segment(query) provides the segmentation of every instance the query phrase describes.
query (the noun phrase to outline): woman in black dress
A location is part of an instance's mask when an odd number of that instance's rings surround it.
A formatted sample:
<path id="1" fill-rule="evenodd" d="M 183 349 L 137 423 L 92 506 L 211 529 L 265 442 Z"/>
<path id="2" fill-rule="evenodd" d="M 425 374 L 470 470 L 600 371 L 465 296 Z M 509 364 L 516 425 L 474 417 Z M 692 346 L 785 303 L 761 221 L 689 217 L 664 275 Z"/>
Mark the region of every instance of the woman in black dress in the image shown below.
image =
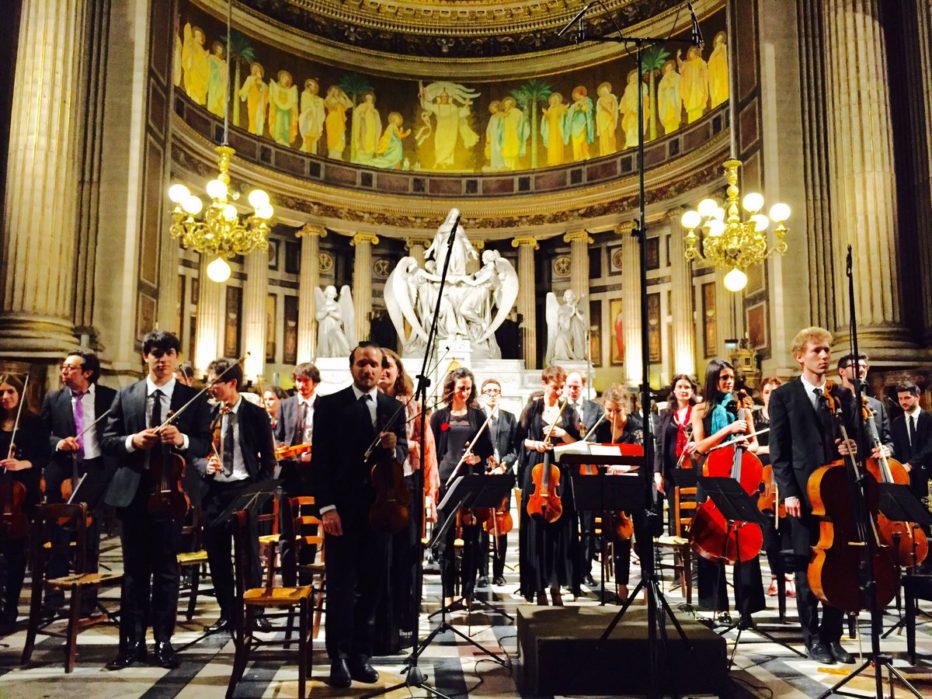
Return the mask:
<path id="1" fill-rule="evenodd" d="M 521 522 L 519 534 L 521 594 L 530 601 L 535 599 L 541 605 L 547 604 L 547 589 L 553 605 L 562 606 L 561 586 L 571 586 L 575 595 L 579 594 L 581 580 L 574 579 L 579 567 L 573 564 L 578 554 L 579 540 L 576 515 L 571 498 L 567 497 L 569 475 L 565 467 L 560 467 L 561 478 L 558 490 L 563 506 L 562 516 L 551 524 L 527 515 L 527 502 L 535 490 L 533 483 L 533 467 L 539 463 L 551 464 L 553 445 L 572 443 L 580 438 L 577 411 L 561 399 L 567 373 L 559 366 L 550 366 L 542 372 L 543 396 L 528 403 L 520 418 L 516 438 L 522 449 L 519 477 L 522 484 Z"/>
<path id="2" fill-rule="evenodd" d="M 0 379 L 0 480 L 3 484 L 2 492 L 7 493 L 8 480 L 22 485 L 26 489 L 22 512 L 30 519 L 41 496 L 39 486 L 40 476 L 50 457 L 51 450 L 48 432 L 40 418 L 34 414 L 24 404 L 17 427 L 16 420 L 23 394 L 23 384 L 17 377 L 7 376 Z M 0 529 L 0 553 L 5 559 L 5 574 L 2 603 L 0 607 L 0 636 L 14 632 L 18 613 L 17 606 L 25 575 L 27 544 L 25 537 L 13 532 L 4 522 Z"/>
<path id="3" fill-rule="evenodd" d="M 655 453 L 654 480 L 658 493 L 667 500 L 668 510 L 668 534 L 676 534 L 674 504 L 674 492 L 675 488 L 674 473 L 678 462 L 684 451 L 692 449 L 693 445 L 691 438 L 692 429 L 690 424 L 693 408 L 697 401 L 697 384 L 691 377 L 685 374 L 674 376 L 667 400 L 667 408 L 659 418 L 655 431 L 656 448 Z M 662 501 L 658 499 L 658 507 L 662 507 Z"/>
<path id="4" fill-rule="evenodd" d="M 484 474 L 486 461 L 495 451 L 486 427 L 478 437 L 475 437 L 487 418 L 476 402 L 476 389 L 473 374 L 469 369 L 459 368 L 449 373 L 444 382 L 442 401 L 446 405 L 431 416 L 430 423 L 436 445 L 440 485 L 438 500 L 442 501 L 446 494 L 448 482 L 468 447 L 471 453 L 465 459 L 455 475 Z M 460 575 L 460 594 L 468 605 L 473 596 L 478 572 L 480 524 L 463 511 L 461 515 L 463 545 Z M 454 543 L 456 536 L 456 527 L 452 524 L 438 547 L 443 593 L 443 605 L 448 606 L 453 602 L 456 572 Z M 442 526 L 448 514 L 442 511 L 438 515 L 437 527 Z"/>

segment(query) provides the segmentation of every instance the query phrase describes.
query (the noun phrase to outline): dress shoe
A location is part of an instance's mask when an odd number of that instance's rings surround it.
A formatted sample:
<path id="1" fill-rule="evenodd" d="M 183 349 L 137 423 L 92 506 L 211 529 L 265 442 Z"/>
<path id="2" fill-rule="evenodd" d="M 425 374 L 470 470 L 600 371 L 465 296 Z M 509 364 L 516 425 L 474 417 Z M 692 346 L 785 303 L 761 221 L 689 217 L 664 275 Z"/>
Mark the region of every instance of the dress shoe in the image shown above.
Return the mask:
<path id="1" fill-rule="evenodd" d="M 494 577 L 493 583 L 494 585 L 503 586 L 507 584 L 505 579 L 503 575 L 498 575 Z"/>
<path id="2" fill-rule="evenodd" d="M 272 624 L 264 614 L 259 614 L 254 619 L 254 628 L 259 631 L 267 633 L 272 631 Z"/>
<path id="3" fill-rule="evenodd" d="M 142 641 L 138 643 L 130 644 L 124 649 L 121 649 L 115 657 L 106 665 L 106 669 L 114 671 L 123 669 L 130 666 L 135 662 L 145 662 L 147 653 L 145 645 Z"/>
<path id="4" fill-rule="evenodd" d="M 550 593 L 551 601 L 553 606 L 557 606 L 561 607 L 565 605 L 564 604 L 562 597 L 561 591 L 558 587 L 557 589 L 551 588 Z"/>
<path id="5" fill-rule="evenodd" d="M 835 659 L 831 651 L 828 646 L 820 641 L 816 641 L 809 645 L 807 649 L 807 656 L 811 659 L 824 664 L 835 664 Z"/>
<path id="6" fill-rule="evenodd" d="M 484 575 L 477 578 L 476 586 L 480 588 L 485 588 L 489 586 L 489 578 Z"/>
<path id="7" fill-rule="evenodd" d="M 835 641 L 827 644 L 832 655 L 836 661 L 845 664 L 853 664 L 855 661 L 854 657 L 842 647 L 839 641 Z"/>
<path id="8" fill-rule="evenodd" d="M 170 642 L 155 642 L 154 660 L 155 664 L 166 669 L 177 669 L 180 665 L 180 661 Z"/>
<path id="9" fill-rule="evenodd" d="M 536 595 L 536 602 L 538 606 L 548 606 L 548 601 L 546 593 L 542 592 L 538 592 Z"/>
<path id="10" fill-rule="evenodd" d="M 374 683 L 379 681 L 379 673 L 372 666 L 367 658 L 362 657 L 352 660 L 349 664 L 349 668 L 352 679 L 364 683 Z"/>
<path id="11" fill-rule="evenodd" d="M 342 689 L 351 687 L 352 680 L 349 668 L 346 659 L 339 658 L 331 661 L 329 681 L 330 686 Z"/>
<path id="12" fill-rule="evenodd" d="M 217 621 L 210 625 L 204 627 L 204 633 L 211 634 L 222 632 L 230 632 L 230 619 L 222 615 Z"/>
<path id="13" fill-rule="evenodd" d="M 772 597 L 778 595 L 778 585 L 776 577 L 772 577 L 767 591 L 767 595 Z"/>
<path id="14" fill-rule="evenodd" d="M 583 584 L 591 588 L 596 587 L 596 583 L 591 573 L 587 573 L 582 580 Z"/>

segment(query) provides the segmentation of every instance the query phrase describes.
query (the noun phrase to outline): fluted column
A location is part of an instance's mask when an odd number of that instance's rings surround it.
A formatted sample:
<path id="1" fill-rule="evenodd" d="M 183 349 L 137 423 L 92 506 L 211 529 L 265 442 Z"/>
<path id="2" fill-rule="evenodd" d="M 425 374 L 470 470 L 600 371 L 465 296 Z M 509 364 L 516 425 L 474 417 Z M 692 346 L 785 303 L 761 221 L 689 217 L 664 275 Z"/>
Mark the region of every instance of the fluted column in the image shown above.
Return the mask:
<path id="1" fill-rule="evenodd" d="M 853 272 L 856 280 L 855 299 L 859 328 L 860 349 L 869 353 L 874 361 L 899 358 L 897 352 L 909 344 L 902 320 L 901 302 L 898 295 L 899 263 L 896 252 L 897 212 L 886 51 L 879 0 L 827 0 L 822 3 L 826 40 L 829 150 L 834 257 L 835 290 L 846 290 L 845 258 L 847 245 L 853 245 Z M 847 323 L 850 316 L 847 293 L 836 293 L 836 323 L 842 350 L 848 343 Z"/>
<path id="2" fill-rule="evenodd" d="M 571 252 L 571 289 L 579 299 L 585 299 L 588 304 L 589 284 L 589 261 L 588 246 L 594 242 L 585 229 L 568 232 L 563 238 L 564 242 L 569 243 Z"/>
<path id="3" fill-rule="evenodd" d="M 425 255 L 426 249 L 430 244 L 430 240 L 417 238 L 407 238 L 405 246 L 410 257 L 414 258 L 417 262 L 419 267 L 423 267 L 425 260 Z"/>
<path id="4" fill-rule="evenodd" d="M 308 223 L 297 231 L 296 235 L 301 241 L 299 285 L 297 359 L 299 363 L 311 361 L 316 353 L 316 309 L 315 290 L 319 285 L 320 280 L 319 267 L 319 240 L 327 235 L 325 227 Z"/>
<path id="5" fill-rule="evenodd" d="M 206 255 L 201 253 L 199 271 L 199 289 L 197 309 L 197 332 L 194 362 L 196 370 L 201 374 L 205 373 L 210 362 L 223 355 L 223 340 L 224 320 L 221 308 L 226 284 L 212 281 L 207 274 L 207 266 L 213 260 Z"/>
<path id="6" fill-rule="evenodd" d="M 243 314 L 243 347 L 250 355 L 245 362 L 244 370 L 247 379 L 255 379 L 263 376 L 266 356 L 267 328 L 266 297 L 268 293 L 268 253 L 264 250 L 258 250 L 245 256 L 244 263 L 246 278 L 244 285 Z"/>
<path id="7" fill-rule="evenodd" d="M 685 258 L 684 231 L 680 221 L 684 209 L 675 209 L 667 213 L 670 226 L 670 265 L 672 306 L 670 310 L 672 320 L 671 325 L 673 352 L 673 374 L 695 375 L 695 331 L 693 290 L 690 264 Z"/>
<path id="8" fill-rule="evenodd" d="M 626 385 L 637 386 L 642 382 L 643 367 L 641 355 L 641 297 L 639 243 L 637 237 L 631 234 L 632 228 L 631 223 L 617 227 L 616 232 L 622 237 L 622 330 L 624 346 L 624 368 Z"/>
<path id="9" fill-rule="evenodd" d="M 84 46 L 81 41 L 86 4 L 85 0 L 22 0 L 11 114 L 2 239 L 0 243 L 0 351 L 9 356 L 55 357 L 78 344 L 72 335 L 75 271 L 76 209 L 77 198 L 76 143 Z"/>
<path id="10" fill-rule="evenodd" d="M 523 354 L 526 368 L 531 369 L 537 368 L 536 325 L 535 267 L 534 252 L 540 247 L 537 241 L 532 235 L 516 236 L 512 241 L 512 246 L 518 249 L 518 267 L 519 287 L 517 303 L 517 308 L 522 317 L 521 329 L 522 337 Z"/>
<path id="11" fill-rule="evenodd" d="M 379 244 L 379 239 L 376 235 L 369 233 L 356 233 L 353 237 L 351 243 L 355 248 L 354 267 L 352 283 L 353 302 L 356 318 L 356 330 L 357 340 L 368 339 L 370 330 L 370 321 L 369 317 L 372 307 L 372 246 Z"/>

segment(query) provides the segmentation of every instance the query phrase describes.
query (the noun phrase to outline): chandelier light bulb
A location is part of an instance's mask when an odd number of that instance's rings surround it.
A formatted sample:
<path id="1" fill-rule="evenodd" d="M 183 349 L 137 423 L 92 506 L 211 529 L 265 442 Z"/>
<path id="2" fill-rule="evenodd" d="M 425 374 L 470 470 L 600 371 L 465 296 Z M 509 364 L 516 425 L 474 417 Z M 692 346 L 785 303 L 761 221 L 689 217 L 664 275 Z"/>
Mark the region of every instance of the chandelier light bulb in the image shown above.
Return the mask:
<path id="1" fill-rule="evenodd" d="M 217 283 L 222 283 L 227 281 L 231 274 L 231 269 L 228 263 L 220 257 L 218 257 L 207 266 L 207 274 L 209 279 Z"/>
<path id="2" fill-rule="evenodd" d="M 791 212 L 790 208 L 787 204 L 780 202 L 773 204 L 770 210 L 770 219 L 778 224 L 785 222 L 790 216 Z"/>
<path id="3" fill-rule="evenodd" d="M 713 217 L 715 210 L 719 207 L 715 199 L 707 198 L 700 201 L 698 207 L 698 212 L 702 217 L 707 218 Z"/>
<path id="4" fill-rule="evenodd" d="M 688 210 L 681 216 L 681 225 L 687 229 L 692 230 L 698 227 L 701 222 L 701 216 L 696 210 Z"/>
<path id="5" fill-rule="evenodd" d="M 708 223 L 708 234 L 712 237 L 719 237 L 724 233 L 725 229 L 725 224 L 721 221 L 716 218 L 712 218 Z"/>
<path id="6" fill-rule="evenodd" d="M 271 218 L 274 212 L 274 208 L 267 202 L 257 208 L 255 214 L 256 218 L 264 220 L 267 220 Z"/>
<path id="7" fill-rule="evenodd" d="M 712 217 L 720 221 L 724 221 L 725 217 L 725 212 L 724 207 L 718 206 L 712 214 Z"/>
<path id="8" fill-rule="evenodd" d="M 231 204 L 226 204 L 222 210 L 222 214 L 224 219 L 231 222 L 237 220 L 237 212 L 235 207 Z"/>
<path id="9" fill-rule="evenodd" d="M 757 213 L 751 216 L 749 220 L 753 222 L 755 226 L 755 230 L 758 232 L 766 231 L 769 226 L 770 221 L 766 215 Z"/>
<path id="10" fill-rule="evenodd" d="M 181 205 L 185 212 L 191 215 L 196 215 L 200 213 L 203 207 L 203 202 L 198 196 L 190 195 L 184 199 Z"/>
<path id="11" fill-rule="evenodd" d="M 732 292 L 738 292 L 745 288 L 747 281 L 747 275 L 738 268 L 734 268 L 724 276 L 723 282 L 726 289 Z"/>
<path id="12" fill-rule="evenodd" d="M 264 191 L 260 189 L 253 189 L 248 196 L 248 201 L 251 206 L 258 211 L 260 209 L 270 201 L 269 195 Z"/>
<path id="13" fill-rule="evenodd" d="M 753 214 L 759 212 L 762 208 L 764 204 L 764 199 L 762 194 L 755 192 L 747 193 L 742 201 L 742 205 L 745 210 L 746 211 Z"/>
<path id="14" fill-rule="evenodd" d="M 213 199 L 223 199 L 226 197 L 228 189 L 226 184 L 222 181 L 218 179 L 213 179 L 208 182 L 206 186 L 206 190 L 209 196 Z"/>
<path id="15" fill-rule="evenodd" d="M 168 190 L 168 196 L 171 201 L 176 204 L 182 204 L 190 195 L 190 190 L 183 184 L 177 183 L 170 186 Z"/>

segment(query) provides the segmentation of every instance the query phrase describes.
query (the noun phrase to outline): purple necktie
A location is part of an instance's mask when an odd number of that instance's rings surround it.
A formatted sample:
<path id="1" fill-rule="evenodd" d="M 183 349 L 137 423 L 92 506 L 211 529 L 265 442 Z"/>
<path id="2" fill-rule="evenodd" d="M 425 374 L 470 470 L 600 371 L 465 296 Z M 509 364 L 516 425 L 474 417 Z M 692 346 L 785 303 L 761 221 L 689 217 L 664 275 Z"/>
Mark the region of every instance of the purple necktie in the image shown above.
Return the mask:
<path id="1" fill-rule="evenodd" d="M 76 438 L 79 448 L 79 452 L 83 452 L 83 443 L 84 439 L 83 434 L 85 427 L 84 410 L 82 400 L 86 392 L 71 391 L 74 399 L 73 417 L 75 426 Z"/>

